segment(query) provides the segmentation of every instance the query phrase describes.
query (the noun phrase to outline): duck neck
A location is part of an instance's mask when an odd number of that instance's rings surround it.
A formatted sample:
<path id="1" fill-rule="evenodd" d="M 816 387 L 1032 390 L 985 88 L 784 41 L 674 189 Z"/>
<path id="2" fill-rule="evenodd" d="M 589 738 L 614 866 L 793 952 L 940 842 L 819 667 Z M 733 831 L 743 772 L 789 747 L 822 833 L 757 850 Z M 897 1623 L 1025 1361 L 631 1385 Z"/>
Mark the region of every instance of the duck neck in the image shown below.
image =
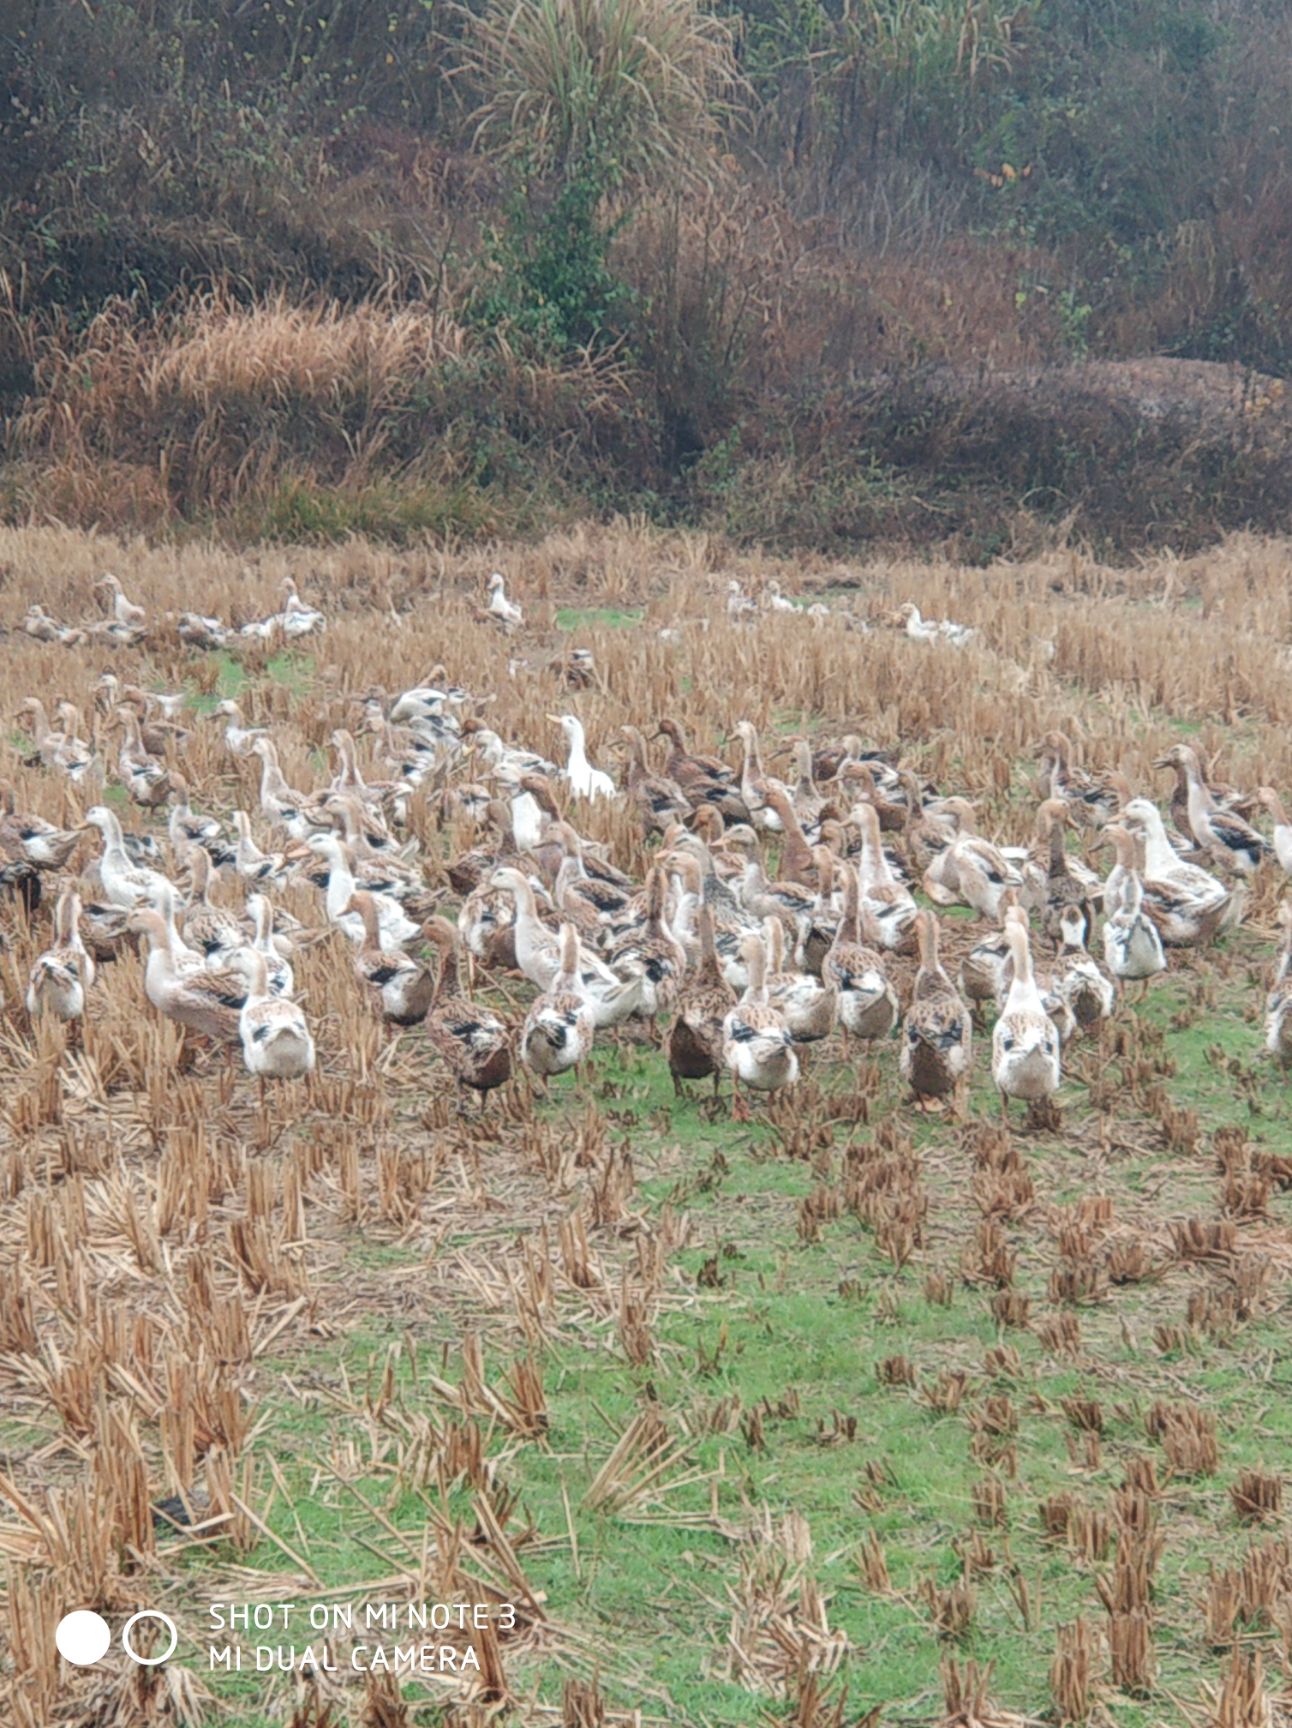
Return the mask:
<path id="1" fill-rule="evenodd" d="M 766 954 L 761 940 L 751 944 L 747 957 L 747 982 L 744 998 L 747 1004 L 757 1006 L 765 1004 L 767 999 L 766 981 L 767 971 Z"/>

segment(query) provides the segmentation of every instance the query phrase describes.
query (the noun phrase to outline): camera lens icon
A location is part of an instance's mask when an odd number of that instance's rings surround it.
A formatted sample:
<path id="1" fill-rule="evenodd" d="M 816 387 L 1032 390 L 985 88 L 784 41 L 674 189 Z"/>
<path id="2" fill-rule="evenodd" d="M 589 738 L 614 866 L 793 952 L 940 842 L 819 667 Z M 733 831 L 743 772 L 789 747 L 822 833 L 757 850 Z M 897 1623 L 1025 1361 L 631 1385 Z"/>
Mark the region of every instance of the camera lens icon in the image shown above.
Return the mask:
<path id="1" fill-rule="evenodd" d="M 126 1655 L 138 1665 L 155 1666 L 167 1661 L 175 1650 L 178 1640 L 178 1627 L 168 1615 L 156 1609 L 143 1609 L 132 1615 L 121 1629 L 121 1644 Z M 55 1631 L 56 1647 L 65 1660 L 77 1666 L 92 1666 L 106 1655 L 112 1640 L 111 1630 L 104 1617 L 92 1610 L 82 1609 L 70 1612 L 61 1619 Z M 145 1655 L 138 1652 L 130 1638 L 136 1626 L 145 1621 L 155 1621 L 169 1633 L 169 1640 L 159 1654 Z"/>
<path id="2" fill-rule="evenodd" d="M 178 1639 L 178 1632 L 175 1622 L 167 1615 L 156 1609 L 143 1609 L 131 1616 L 122 1628 L 121 1641 L 125 1653 L 137 1664 L 147 1666 L 159 1665 L 168 1660 L 175 1650 Z M 137 1653 L 130 1640 L 130 1635 L 134 1627 L 140 1623 L 149 1620 L 157 1622 L 169 1632 L 169 1641 L 161 1653 L 147 1656 Z"/>

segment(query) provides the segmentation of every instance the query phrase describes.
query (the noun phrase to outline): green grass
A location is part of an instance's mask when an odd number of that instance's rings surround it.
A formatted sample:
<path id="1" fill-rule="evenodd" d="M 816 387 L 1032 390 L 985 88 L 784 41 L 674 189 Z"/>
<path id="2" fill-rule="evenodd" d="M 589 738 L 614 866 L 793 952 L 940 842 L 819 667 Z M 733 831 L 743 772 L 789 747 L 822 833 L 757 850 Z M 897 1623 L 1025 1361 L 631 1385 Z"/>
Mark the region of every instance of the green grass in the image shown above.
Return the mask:
<path id="1" fill-rule="evenodd" d="M 615 607 L 589 607 L 581 608 L 565 607 L 556 609 L 555 620 L 558 629 L 569 632 L 596 625 L 612 628 L 629 628 L 639 623 L 643 615 L 642 609 Z"/>
<path id="2" fill-rule="evenodd" d="M 814 1549 L 810 1567 L 850 1645 L 849 1710 L 882 1706 L 884 1722 L 925 1722 L 943 1648 L 916 1593 L 926 1577 L 946 1586 L 960 1574 L 953 1542 L 973 1529 L 972 1487 L 984 1467 L 972 1457 L 964 1414 L 937 1414 L 875 1374 L 884 1357 L 909 1356 L 926 1384 L 944 1367 L 968 1369 L 975 1391 L 1008 1391 L 1019 1414 L 1017 1478 L 1007 1482 L 1010 1530 L 983 1532 L 1000 1564 L 977 1582 L 976 1618 L 959 1652 L 994 1664 L 993 1696 L 1037 1718 L 1048 1712 L 1047 1672 L 1056 1624 L 1099 1612 L 1092 1567 L 1041 1539 L 1036 1503 L 1066 1489 L 1106 1506 L 1132 1451 L 1161 1452 L 1144 1435 L 1142 1413 L 1155 1396 L 1199 1398 L 1219 1416 L 1222 1466 L 1214 1479 L 1172 1481 L 1159 1511 L 1167 1540 L 1157 1579 L 1160 1685 L 1188 1700 L 1217 1660 L 1202 1644 L 1198 1599 L 1209 1563 L 1239 1556 L 1253 1536 L 1234 1519 L 1226 1488 L 1243 1465 L 1278 1466 L 1292 1438 L 1292 1371 L 1284 1360 L 1282 1317 L 1265 1314 L 1223 1344 L 1201 1338 L 1188 1358 L 1158 1353 L 1151 1332 L 1159 1319 L 1182 1320 L 1185 1294 L 1206 1272 L 1178 1268 L 1163 1282 L 1114 1289 L 1105 1303 L 1079 1311 L 1086 1356 L 1078 1365 L 1053 1356 L 1032 1331 L 1000 1331 L 987 1309 L 990 1291 L 957 1279 L 949 1307 L 930 1304 L 922 1284 L 930 1266 L 955 1274 L 978 1219 L 949 1124 L 901 1117 L 924 1156 L 930 1211 L 925 1247 L 898 1273 L 848 1212 L 806 1243 L 795 1230 L 799 1203 L 872 1128 L 841 1129 L 819 1167 L 787 1158 L 764 1124 L 734 1131 L 692 1099 L 677 1101 L 657 1055 L 608 1049 L 599 1056 L 597 1093 L 612 1142 L 630 1147 L 638 1180 L 631 1207 L 655 1225 L 665 1204 L 690 1217 L 691 1240 L 674 1256 L 651 1365 L 632 1368 L 617 1347 L 612 1314 L 557 1328 L 541 1355 L 551 1425 L 542 1443 L 493 1441 L 500 1483 L 521 1496 L 512 1528 L 534 1527 L 521 1564 L 556 1625 L 578 1628 L 605 1646 L 604 1688 L 622 1706 L 645 1701 L 672 1722 L 740 1726 L 776 1703 L 725 1676 L 725 1640 L 746 1544 L 700 1522 L 712 1504 L 731 1527 L 765 1508 L 775 1525 L 792 1511 L 807 1519 Z M 296 1511 L 279 1502 L 270 1523 L 289 1544 L 305 1539 L 327 1595 L 384 1571 L 364 1539 L 394 1557 L 398 1546 L 320 1465 L 348 1433 L 362 1454 L 369 1425 L 300 1387 L 349 1383 L 353 1406 L 409 1332 L 403 1311 L 368 1319 L 340 1344 L 273 1364 L 261 1401 L 272 1416 L 257 1445 L 280 1460 Z M 1167 1177 L 1157 1215 L 1214 1214 L 1215 1179 L 1207 1156 L 1167 1155 L 1142 1109 L 1118 1107 L 1116 1125 L 1136 1142 L 1093 1171 L 1083 1087 L 1070 1081 L 1063 1132 L 1023 1137 L 1024 1152 L 1045 1203 L 1070 1201 L 1093 1188 L 1113 1195 L 1119 1218 L 1133 1216 L 1145 1184 Z M 1277 1122 L 1255 1120 L 1215 1056 L 1250 1064 L 1260 1041 L 1245 1017 L 1241 967 L 1221 954 L 1200 972 L 1219 998 L 1203 1025 L 1177 1025 L 1194 977 L 1157 985 L 1141 1013 L 1148 1050 L 1170 1074 L 1171 1098 L 1198 1110 L 1205 1128 L 1236 1121 L 1285 1143 Z M 767 1405 L 757 1446 L 740 1431 L 692 1434 L 684 1467 L 700 1477 L 626 1515 L 586 1510 L 581 1500 L 618 1432 L 649 1398 L 680 1437 L 702 1409 L 725 1397 L 746 1413 Z M 387 1462 L 356 1474 L 351 1485 L 416 1545 L 433 1500 L 399 1484 Z M 1037 1217 L 1005 1226 L 1019 1259 L 1016 1286 L 1045 1314 L 1052 1244 Z M 1097 1396 L 1107 1415 L 1099 1463 L 1074 1469 L 1060 1398 Z M 348 1244 L 345 1265 L 358 1275 L 402 1282 L 425 1270 L 426 1256 L 397 1242 Z M 446 1378 L 457 1379 L 457 1322 L 428 1309 L 416 1325 L 422 1363 L 447 1352 Z M 868 1530 L 884 1544 L 893 1590 L 877 1597 L 863 1586 L 855 1556 Z M 257 1721 L 247 1675 L 213 1682 L 247 1728 Z M 398 1399 L 410 1414 L 429 1409 L 404 1353 L 397 1360 Z M 985 1375 L 984 1351 L 1002 1341 L 1018 1350 L 1017 1378 Z M 1160 1721 L 1157 1702 L 1117 1701 L 1118 1728 Z M 513 1683 L 552 1689 L 555 1671 L 540 1661 L 516 1663 Z M 1025 1627 L 1005 1574 L 1011 1564 L 1027 1583 L 1033 1623 Z M 487 1353 L 493 1381 L 517 1349 L 514 1331 Z M 279 1574 L 284 1558 L 266 1543 L 248 1563 Z M 542 1114 L 559 1120 L 574 1100 L 560 1084 Z M 596 1233 L 596 1253 L 610 1263 L 619 1251 L 613 1232 Z M 855 1422 L 855 1437 L 826 1445 L 837 1417 Z M 989 1085 L 975 1087 L 974 1114 L 994 1115 Z M 877 1121 L 899 1100 L 886 1071 Z M 447 1504 L 469 1517 L 470 1493 L 456 1485 Z M 868 1463 L 882 1470 L 880 1488 L 866 1488 Z M 1272 1213 L 1286 1223 L 1291 1202 L 1275 1197 Z M 570 1548 L 567 1499 L 580 1557 Z M 827 1089 L 845 1077 L 828 1067 Z"/>

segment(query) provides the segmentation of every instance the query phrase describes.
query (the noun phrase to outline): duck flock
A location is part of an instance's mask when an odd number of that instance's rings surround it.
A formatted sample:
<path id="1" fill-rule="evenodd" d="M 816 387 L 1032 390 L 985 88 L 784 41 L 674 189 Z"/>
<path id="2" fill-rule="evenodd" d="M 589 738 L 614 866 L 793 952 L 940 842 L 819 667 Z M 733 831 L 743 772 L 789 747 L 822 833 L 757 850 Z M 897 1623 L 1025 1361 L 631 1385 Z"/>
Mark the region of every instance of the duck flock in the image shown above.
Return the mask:
<path id="1" fill-rule="evenodd" d="M 486 724 L 490 693 L 461 688 L 440 665 L 417 687 L 355 698 L 353 726 L 332 732 L 332 768 L 321 785 L 289 785 L 271 727 L 249 726 L 233 700 L 214 707 L 228 755 L 258 765 L 258 806 L 217 813 L 193 799 L 184 764 L 198 716 L 183 693 L 148 692 L 105 673 L 94 700 L 121 733 L 115 754 L 83 737 L 76 707 L 27 697 L 17 712 L 30 740 L 23 760 L 64 784 L 83 810 L 63 828 L 18 807 L 13 784 L 0 782 L 0 883 L 37 927 L 52 903 L 52 929 L 29 974 L 26 1011 L 75 1024 L 92 1010 L 96 979 L 126 944 L 142 945 L 147 1002 L 194 1039 L 226 1047 L 261 1084 L 301 1079 L 317 1062 L 309 1002 L 298 995 L 292 960 L 299 947 L 337 930 L 349 945 L 355 986 L 388 1024 L 420 1029 L 465 1099 L 506 1085 L 518 1063 L 541 1088 L 570 1070 L 581 1085 L 598 1036 L 630 1026 L 659 1049 L 677 1087 L 729 1077 L 733 1114 L 799 1081 L 809 1047 L 838 1035 L 846 1055 L 896 1044 L 896 1066 L 920 1107 L 961 1108 L 975 1063 L 975 1031 L 993 1014 L 989 1069 L 1002 1103 L 1042 1109 L 1061 1086 L 1066 1049 L 1169 967 L 1173 952 L 1207 946 L 1243 920 L 1250 879 L 1263 868 L 1292 874 L 1292 830 L 1276 791 L 1211 784 L 1196 752 L 1179 743 L 1155 764 L 1173 783 L 1162 808 L 1147 788 L 1079 766 L 1067 736 L 1054 731 L 1038 742 L 1032 843 L 1010 848 L 976 831 L 974 803 L 852 735 L 794 742 L 792 777 L 770 775 L 755 726 L 733 714 L 731 756 L 699 750 L 668 714 L 620 730 L 621 763 L 594 764 L 579 717 L 547 714 L 542 738 L 504 738 Z M 189 611 L 175 621 L 180 642 L 200 651 L 321 636 L 328 620 L 288 582 L 281 611 L 238 627 Z M 107 616 L 88 625 L 65 624 L 33 605 L 23 627 L 41 642 L 140 644 L 151 623 L 113 577 L 101 578 Z M 1266 1007 L 1266 1048 L 1282 1064 L 1292 1063 L 1292 901 Z M 599 805 L 618 809 L 642 828 L 648 865 L 634 880 L 583 830 Z M 428 857 L 407 825 L 418 790 L 433 792 L 443 836 L 470 822 L 475 838 L 452 855 Z M 892 621 L 925 653 L 959 649 L 974 633 L 906 606 Z M 941 956 L 939 909 L 968 907 L 981 921 L 952 976 Z M 508 639 L 524 635 L 524 613 L 495 573 L 480 610 Z M 489 1006 L 490 982 L 519 973 L 534 990 L 520 1023 Z M 758 611 L 801 611 L 776 590 L 757 602 L 731 583 L 727 611 L 735 624 Z M 574 648 L 558 666 L 570 691 L 598 683 L 592 653 Z M 314 895 L 314 926 L 286 914 L 280 892 L 303 884 Z M 544 755 L 546 738 L 561 738 L 563 762 Z"/>

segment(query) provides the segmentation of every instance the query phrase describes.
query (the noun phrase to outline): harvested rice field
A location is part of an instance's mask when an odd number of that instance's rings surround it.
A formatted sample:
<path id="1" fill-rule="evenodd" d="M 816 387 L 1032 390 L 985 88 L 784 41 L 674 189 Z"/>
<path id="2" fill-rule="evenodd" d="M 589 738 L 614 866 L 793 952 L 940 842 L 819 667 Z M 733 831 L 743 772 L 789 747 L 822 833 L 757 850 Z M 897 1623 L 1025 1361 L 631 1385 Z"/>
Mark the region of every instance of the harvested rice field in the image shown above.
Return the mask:
<path id="1" fill-rule="evenodd" d="M 60 529 L 0 529 L 4 815 L 0 820 L 0 1521 L 3 1720 L 21 1728 L 390 1728 L 478 1724 L 1008 1728 L 1030 1724 L 1258 1728 L 1292 1719 L 1292 1546 L 1289 1542 L 1292 994 L 1279 985 L 1292 795 L 1292 603 L 1287 544 L 1236 537 L 1202 556 L 1111 569 L 1073 552 L 982 569 L 921 562 L 772 561 L 627 524 L 447 555 L 353 543 L 327 552 L 125 542 Z M 75 1609 L 102 1617 L 112 1644 L 83 1664 L 59 1656 L 55 1629 Z"/>

